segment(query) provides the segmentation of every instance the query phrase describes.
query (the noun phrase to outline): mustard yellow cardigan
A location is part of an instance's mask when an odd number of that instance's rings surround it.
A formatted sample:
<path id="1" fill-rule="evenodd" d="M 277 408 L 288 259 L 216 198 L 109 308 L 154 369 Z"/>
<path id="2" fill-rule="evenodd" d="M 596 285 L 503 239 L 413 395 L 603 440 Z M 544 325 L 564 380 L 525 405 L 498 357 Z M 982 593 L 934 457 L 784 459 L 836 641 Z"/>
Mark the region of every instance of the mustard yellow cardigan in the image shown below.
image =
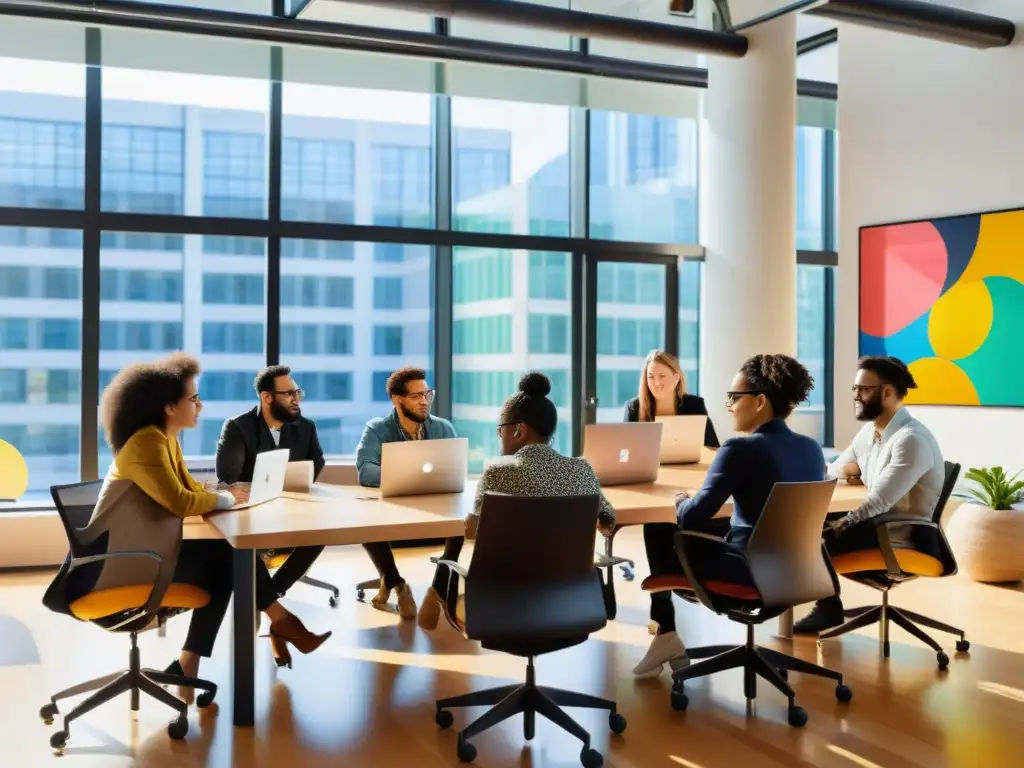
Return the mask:
<path id="1" fill-rule="evenodd" d="M 192 478 L 186 467 L 179 442 L 176 438 L 170 438 L 159 428 L 150 426 L 137 431 L 118 452 L 110 469 L 110 479 L 131 481 L 151 498 L 170 512 L 181 518 L 207 514 L 215 508 L 217 501 L 216 494 L 208 492 Z"/>

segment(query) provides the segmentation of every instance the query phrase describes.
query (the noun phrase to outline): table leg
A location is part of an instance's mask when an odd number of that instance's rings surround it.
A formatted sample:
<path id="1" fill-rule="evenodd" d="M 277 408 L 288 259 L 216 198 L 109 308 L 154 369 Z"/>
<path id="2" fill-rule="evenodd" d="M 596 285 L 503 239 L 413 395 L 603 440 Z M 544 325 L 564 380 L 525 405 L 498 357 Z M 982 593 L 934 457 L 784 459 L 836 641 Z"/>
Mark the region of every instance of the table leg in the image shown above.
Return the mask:
<path id="1" fill-rule="evenodd" d="M 254 720 L 255 652 L 256 618 L 255 583 L 255 551 L 251 549 L 234 549 L 233 568 L 234 603 L 233 612 L 233 709 L 235 726 L 253 726 Z"/>
<path id="2" fill-rule="evenodd" d="M 791 607 L 778 617 L 778 623 L 776 636 L 783 639 L 791 639 L 793 636 L 793 610 Z"/>

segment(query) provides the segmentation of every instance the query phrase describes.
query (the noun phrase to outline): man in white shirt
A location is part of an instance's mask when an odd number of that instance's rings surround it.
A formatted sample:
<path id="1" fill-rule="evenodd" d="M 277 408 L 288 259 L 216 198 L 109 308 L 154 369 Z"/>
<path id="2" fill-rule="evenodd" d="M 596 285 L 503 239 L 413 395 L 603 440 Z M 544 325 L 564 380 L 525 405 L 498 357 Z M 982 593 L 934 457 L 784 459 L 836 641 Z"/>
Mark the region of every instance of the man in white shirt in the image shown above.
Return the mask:
<path id="1" fill-rule="evenodd" d="M 865 483 L 869 494 L 857 509 L 838 520 L 825 533 L 826 548 L 831 555 L 879 547 L 874 517 L 891 511 L 931 519 L 939 499 L 945 476 L 943 456 L 932 433 L 902 406 L 908 391 L 917 386 L 907 366 L 894 357 L 865 357 L 860 360 L 853 390 L 856 418 L 865 423 L 849 447 L 827 468 L 829 475 L 852 484 Z M 844 620 L 841 598 L 837 596 L 818 602 L 809 615 L 794 625 L 794 634 L 815 634 L 842 624 Z M 894 545 L 905 543 L 907 532 L 895 527 L 889 532 Z"/>

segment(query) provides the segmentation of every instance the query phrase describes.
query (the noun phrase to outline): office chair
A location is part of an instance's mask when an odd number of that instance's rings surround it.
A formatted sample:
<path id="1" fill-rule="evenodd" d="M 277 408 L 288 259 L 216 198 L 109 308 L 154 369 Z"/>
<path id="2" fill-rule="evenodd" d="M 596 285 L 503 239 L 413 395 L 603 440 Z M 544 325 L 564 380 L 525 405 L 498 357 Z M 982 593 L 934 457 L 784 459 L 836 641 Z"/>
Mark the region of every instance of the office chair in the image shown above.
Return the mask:
<path id="1" fill-rule="evenodd" d="M 269 571 L 274 571 L 279 568 L 285 563 L 292 551 L 291 549 L 261 550 L 260 555 Z M 314 578 L 304 574 L 298 581 L 303 584 L 330 592 L 329 604 L 332 608 L 337 607 L 340 590 L 332 584 Z M 208 479 L 216 480 L 216 470 L 211 468 L 205 469 L 189 470 L 195 480 L 201 483 Z M 318 480 L 323 481 L 322 475 L 327 472 L 328 467 L 325 466 Z"/>
<path id="2" fill-rule="evenodd" d="M 710 646 L 688 650 L 691 658 L 704 660 L 673 673 L 672 708 L 685 711 L 689 704 L 684 682 L 738 667 L 744 670 L 744 694 L 749 701 L 755 699 L 757 676 L 764 678 L 788 698 L 788 722 L 795 727 L 803 727 L 809 719 L 805 710 L 795 704 L 795 694 L 787 681 L 789 671 L 836 680 L 835 696 L 839 702 L 849 702 L 853 696 L 839 672 L 754 644 L 754 626 L 778 616 L 797 605 L 835 595 L 840 587 L 822 543 L 822 532 L 836 480 L 800 483 L 775 483 L 743 554 L 725 546 L 725 540 L 708 534 L 684 530 L 676 534 L 676 549 L 686 574 L 650 577 L 643 582 L 645 591 L 672 590 L 688 601 L 701 603 L 709 609 L 747 627 L 744 646 Z M 745 569 L 752 586 L 705 579 L 696 566 L 707 558 L 708 548 L 719 549 L 719 556 L 732 558 L 739 568 Z"/>
<path id="3" fill-rule="evenodd" d="M 593 563 L 598 507 L 597 496 L 544 498 L 526 498 L 486 493 L 471 563 L 468 570 L 453 561 L 440 561 L 450 569 L 445 616 L 466 638 L 479 641 L 484 648 L 527 658 L 526 682 L 436 701 L 436 723 L 443 729 L 453 725 L 452 708 L 491 706 L 490 710 L 459 733 L 457 755 L 462 762 L 473 762 L 477 751 L 468 739 L 515 715 L 523 714 L 524 738 L 530 741 L 535 733 L 535 716 L 539 713 L 584 742 L 580 760 L 586 768 L 599 768 L 603 763 L 602 755 L 591 747 L 591 736 L 560 707 L 577 707 L 609 710 L 609 728 L 616 734 L 624 732 L 627 723 L 611 700 L 536 685 L 534 657 L 581 644 L 608 622 L 600 578 Z M 459 598 L 459 579 L 465 580 L 465 600 Z"/>
<path id="4" fill-rule="evenodd" d="M 205 606 L 211 596 L 198 586 L 172 582 L 181 540 L 181 521 L 177 517 L 148 506 L 122 507 L 133 518 L 128 520 L 114 511 L 89 525 L 104 481 L 93 481 L 52 487 L 51 494 L 68 539 L 70 553 L 43 601 L 52 610 L 51 596 L 70 597 L 65 610 L 79 620 L 91 622 L 111 632 L 128 632 L 131 643 L 128 668 L 70 687 L 52 696 L 38 713 L 48 726 L 59 713 L 57 701 L 86 693 L 93 693 L 64 716 L 63 728 L 51 736 L 50 745 L 61 755 L 70 735 L 70 722 L 124 693 L 130 693 L 131 711 L 138 712 L 140 691 L 174 709 L 178 713 L 167 729 L 171 739 L 183 739 L 188 733 L 187 704 L 162 688 L 167 685 L 187 686 L 203 692 L 195 699 L 199 709 L 211 705 L 218 687 L 211 682 L 141 667 L 137 638 L 139 633 L 161 624 L 173 615 Z M 151 550 L 124 549 L 118 544 L 129 539 L 151 542 Z"/>
<path id="5" fill-rule="evenodd" d="M 635 564 L 633 560 L 613 555 L 614 538 L 623 526 L 616 525 L 612 530 L 611 535 L 604 539 L 604 553 L 595 553 L 595 566 L 606 569 L 606 578 L 602 583 L 606 598 L 609 620 L 615 620 L 617 613 L 617 600 L 615 592 L 614 575 L 615 567 L 619 566 L 622 571 L 623 579 L 629 583 L 635 579 Z"/>
<path id="6" fill-rule="evenodd" d="M 935 650 L 939 670 L 946 670 L 950 660 L 938 643 L 917 625 L 959 636 L 955 651 L 965 654 L 971 648 L 964 631 L 922 615 L 889 605 L 889 591 L 900 584 L 921 577 L 943 577 L 957 574 L 958 565 L 941 528 L 941 518 L 960 474 L 961 465 L 946 461 L 943 487 L 931 519 L 904 515 L 897 512 L 885 513 L 872 519 L 876 526 L 879 548 L 834 555 L 832 562 L 837 572 L 852 580 L 882 592 L 882 605 L 860 607 L 843 611 L 848 619 L 843 625 L 819 634 L 819 641 L 837 637 L 862 627 L 880 622 L 884 658 L 890 657 L 889 624 L 894 623 Z M 909 541 L 894 546 L 891 535 L 893 526 L 909 531 Z"/>

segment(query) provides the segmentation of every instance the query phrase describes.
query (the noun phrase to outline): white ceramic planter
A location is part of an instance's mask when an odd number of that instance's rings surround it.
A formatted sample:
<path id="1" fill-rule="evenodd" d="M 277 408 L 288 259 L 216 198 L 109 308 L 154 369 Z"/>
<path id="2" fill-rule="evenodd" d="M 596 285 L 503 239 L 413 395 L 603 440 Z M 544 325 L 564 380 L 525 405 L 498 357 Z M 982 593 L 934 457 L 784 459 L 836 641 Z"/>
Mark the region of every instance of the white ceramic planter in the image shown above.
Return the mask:
<path id="1" fill-rule="evenodd" d="M 976 503 L 963 503 L 955 511 L 946 528 L 946 535 L 960 568 L 973 580 L 981 582 L 1014 582 L 1024 580 L 1024 510 L 993 510 Z"/>

